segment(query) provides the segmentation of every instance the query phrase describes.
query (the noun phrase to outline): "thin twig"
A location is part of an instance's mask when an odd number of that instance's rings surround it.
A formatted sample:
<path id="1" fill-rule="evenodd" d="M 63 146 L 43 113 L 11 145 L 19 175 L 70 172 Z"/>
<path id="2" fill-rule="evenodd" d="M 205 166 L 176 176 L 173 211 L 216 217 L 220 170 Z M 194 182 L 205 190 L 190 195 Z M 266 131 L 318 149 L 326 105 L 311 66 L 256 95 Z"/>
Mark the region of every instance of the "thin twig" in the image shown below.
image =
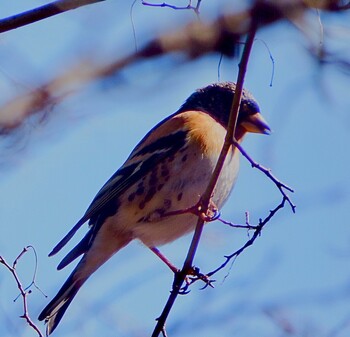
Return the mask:
<path id="1" fill-rule="evenodd" d="M 216 219 L 224 224 L 234 228 L 241 228 L 251 230 L 257 229 L 258 226 L 254 226 L 249 224 L 249 223 L 244 225 L 240 224 L 235 224 L 233 223 L 220 218 Z"/>
<path id="2" fill-rule="evenodd" d="M 269 86 L 272 87 L 274 79 L 275 73 L 275 61 L 271 51 L 267 43 L 262 39 L 256 39 L 256 41 L 260 41 L 265 47 L 267 51 L 268 52 L 272 67 L 271 74 L 270 82 Z"/>
<path id="3" fill-rule="evenodd" d="M 293 193 L 294 191 L 292 188 L 282 182 L 278 179 L 272 174 L 270 169 L 265 168 L 253 160 L 236 140 L 233 140 L 233 145 L 237 147 L 244 157 L 249 161 L 253 168 L 256 168 L 265 174 L 276 186 L 282 194 L 282 199 L 281 203 L 272 210 L 271 209 L 269 215 L 262 221 L 260 218 L 259 224 L 255 226 L 249 223 L 249 216 L 246 212 L 246 225 L 238 224 L 234 224 L 230 222 L 224 220 L 220 218 L 217 219 L 225 224 L 235 228 L 242 228 L 250 230 L 254 230 L 252 237 L 239 249 L 233 253 L 229 255 L 225 256 L 226 259 L 224 263 L 214 270 L 205 275 L 208 277 L 212 276 L 220 270 L 224 268 L 232 259 L 236 259 L 244 250 L 253 244 L 255 240 L 259 237 L 262 231 L 265 226 L 278 211 L 284 207 L 286 202 L 290 205 L 293 212 L 295 213 L 296 206 L 293 203 L 288 195 L 285 190 L 289 191 Z M 201 279 L 200 277 L 191 278 L 191 284 Z"/>
<path id="4" fill-rule="evenodd" d="M 271 172 L 271 170 L 264 167 L 252 159 L 243 148 L 236 140 L 233 140 L 233 144 L 237 147 L 242 154 L 250 163 L 253 168 L 256 168 L 262 172 L 274 183 L 281 193 L 283 197 L 289 204 L 293 212 L 294 213 L 295 213 L 296 205 L 294 204 L 293 203 L 288 195 L 285 190 L 294 193 L 294 190 L 290 187 L 282 182 L 274 176 Z"/>
<path id="5" fill-rule="evenodd" d="M 36 278 L 38 267 L 38 259 L 37 254 L 35 248 L 31 245 L 29 245 L 25 247 L 25 251 L 23 250 L 20 255 L 16 258 L 15 262 L 17 265 L 18 260 L 22 257 L 22 255 L 30 249 L 33 251 L 34 257 L 35 258 L 34 265 L 34 269 L 33 273 L 32 280 L 29 285 L 24 288 L 24 291 L 26 291 L 32 287 L 33 285 L 44 297 L 48 297 L 36 283 Z M 20 294 L 19 294 L 15 301 L 22 295 Z M 16 265 L 13 265 L 14 270 L 16 266 Z"/>
<path id="6" fill-rule="evenodd" d="M 169 4 L 164 2 L 162 3 L 151 3 L 144 1 L 142 1 L 142 5 L 148 6 L 151 7 L 163 7 L 170 8 L 176 10 L 181 10 L 194 9 L 190 4 L 186 6 L 178 6 Z"/>
<path id="7" fill-rule="evenodd" d="M 16 270 L 17 265 L 22 256 L 31 248 L 35 253 L 36 257 L 36 253 L 33 246 L 26 246 L 21 252 L 13 262 L 12 266 L 0 255 L 0 264 L 4 265 L 10 272 L 15 280 L 18 289 L 19 289 L 23 304 L 23 314 L 19 317 L 25 319 L 27 323 L 32 329 L 36 331 L 39 337 L 43 337 L 44 336 L 39 329 L 30 318 L 28 307 L 27 297 L 32 291 L 27 289 L 32 285 L 39 289 L 35 283 L 35 278 L 37 267 L 37 262 L 36 265 L 34 274 L 33 279 L 29 287 L 24 288 L 20 280 Z M 16 301 L 18 297 L 16 297 L 14 301 Z"/>
<path id="8" fill-rule="evenodd" d="M 236 126 L 241 97 L 246 70 L 257 27 L 254 21 L 253 21 L 249 31 L 239 67 L 239 71 L 237 80 L 236 89 L 232 105 L 225 141 L 215 168 L 206 190 L 199 201 L 201 211 L 205 214 L 208 210 L 210 205 L 211 197 L 217 182 L 226 157 L 230 148 L 232 145 L 232 141 Z M 157 320 L 157 323 L 151 337 L 158 337 L 160 333 L 164 330 L 165 323 L 178 295 L 188 273 L 188 272 L 192 267 L 194 258 L 202 232 L 204 224 L 202 217 L 198 217 L 196 228 L 182 269 L 179 273 L 175 274 L 175 277 L 171 293 L 160 316 Z"/>
<path id="9" fill-rule="evenodd" d="M 225 256 L 226 260 L 223 264 L 211 272 L 206 275 L 209 277 L 213 275 L 226 266 L 231 260 L 236 258 L 247 248 L 253 244 L 255 240 L 259 237 L 264 227 L 271 219 L 280 209 L 284 208 L 286 201 L 289 204 L 294 214 L 296 207 L 293 203 L 288 195 L 284 190 L 287 190 L 293 193 L 294 191 L 292 188 L 282 182 L 278 179 L 272 174 L 270 169 L 265 168 L 253 160 L 236 140 L 233 140 L 233 144 L 237 147 L 244 157 L 249 161 L 253 168 L 256 168 L 265 174 L 276 186 L 282 194 L 282 199 L 281 203 L 272 210 L 271 209 L 269 215 L 262 221 L 260 218 L 259 224 L 255 226 L 249 224 L 248 214 L 247 216 L 247 220 L 245 225 L 236 225 L 226 221 L 219 218 L 219 221 L 232 227 L 239 228 L 254 229 L 254 232 L 252 236 L 241 248 L 237 250 L 233 253 L 229 255 Z M 192 283 L 198 280 L 194 279 Z"/>
<path id="10" fill-rule="evenodd" d="M 197 0 L 197 2 L 196 6 L 194 6 L 192 5 L 192 1 L 189 1 L 189 4 L 186 6 L 182 6 L 172 5 L 165 2 L 161 3 L 151 3 L 147 1 L 144 1 L 142 0 L 142 5 L 143 5 L 151 7 L 160 7 L 165 8 L 163 7 L 170 8 L 176 10 L 193 10 L 198 17 L 199 13 L 199 10 L 201 2 L 201 0 Z"/>
<path id="11" fill-rule="evenodd" d="M 284 208 L 287 198 L 283 196 L 281 203 L 272 210 L 270 210 L 269 215 L 263 220 L 259 219 L 259 223 L 256 227 L 255 225 L 255 230 L 251 238 L 240 248 L 231 254 L 225 256 L 226 261 L 219 266 L 219 267 L 212 271 L 207 274 L 208 278 L 215 274 L 222 269 L 234 258 L 234 259 L 238 257 L 243 251 L 254 243 L 256 239 L 260 236 L 262 231 L 265 226 L 271 219 L 280 209 Z"/>

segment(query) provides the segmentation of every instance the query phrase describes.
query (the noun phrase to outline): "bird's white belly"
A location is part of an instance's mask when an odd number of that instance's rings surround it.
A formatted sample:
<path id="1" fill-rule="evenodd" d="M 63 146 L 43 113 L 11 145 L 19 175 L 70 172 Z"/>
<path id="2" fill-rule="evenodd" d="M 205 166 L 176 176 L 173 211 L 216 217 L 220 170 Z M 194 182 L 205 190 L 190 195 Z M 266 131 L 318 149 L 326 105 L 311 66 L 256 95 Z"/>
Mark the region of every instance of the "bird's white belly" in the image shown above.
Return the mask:
<path id="1" fill-rule="evenodd" d="M 195 165 L 184 165 L 180 157 L 179 161 L 174 160 L 164 165 L 167 167 L 168 175 L 162 175 L 161 172 L 157 172 L 157 177 L 156 192 L 148 199 L 146 189 L 143 194 L 135 196 L 131 203 L 129 201 L 129 207 L 123 208 L 118 212 L 115 224 L 119 227 L 124 223 L 133 223 L 132 228 L 127 228 L 132 231 L 132 236 L 138 239 L 148 246 L 158 246 L 172 241 L 195 229 L 198 217 L 191 213 L 186 213 L 166 216 L 167 213 L 178 211 L 180 212 L 196 205 L 208 184 L 217 161 L 217 157 L 213 158 L 208 158 L 196 153 L 188 153 L 187 156 L 201 156 L 194 161 Z M 237 176 L 239 164 L 239 158 L 236 152 L 232 157 L 231 153 L 227 158 L 214 192 L 212 200 L 216 206 L 220 208 L 226 200 L 231 191 Z M 154 180 L 154 172 L 145 180 L 145 187 L 151 180 L 152 174 Z M 135 185 L 126 195 L 135 195 Z"/>

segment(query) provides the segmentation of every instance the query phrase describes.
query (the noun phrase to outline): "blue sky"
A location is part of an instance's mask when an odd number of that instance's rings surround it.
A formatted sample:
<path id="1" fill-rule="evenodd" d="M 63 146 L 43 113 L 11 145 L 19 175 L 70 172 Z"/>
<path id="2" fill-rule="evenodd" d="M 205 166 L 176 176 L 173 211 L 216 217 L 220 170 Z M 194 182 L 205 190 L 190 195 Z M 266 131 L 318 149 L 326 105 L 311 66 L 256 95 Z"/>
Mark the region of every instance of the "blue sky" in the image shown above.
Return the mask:
<path id="1" fill-rule="evenodd" d="M 289 24 L 283 23 L 260 31 L 252 52 L 245 84 L 258 100 L 263 114 L 273 129 L 272 136 L 249 135 L 243 145 L 255 160 L 272 169 L 274 174 L 295 189 L 293 200 L 298 207 L 295 215 L 286 207 L 271 221 L 255 244 L 236 260 L 235 264 L 218 275 L 215 289 L 200 290 L 195 285 L 190 294 L 179 298 L 170 317 L 167 328 L 170 336 L 284 336 L 282 327 L 291 326 L 295 336 L 348 336 L 350 315 L 349 286 L 350 229 L 349 128 L 349 77 L 332 65 L 320 67 L 307 51 L 308 44 L 302 34 Z M 27 245 L 33 245 L 38 253 L 39 265 L 36 281 L 49 298 L 34 290 L 29 297 L 30 313 L 34 319 L 67 277 L 71 269 L 57 272 L 55 268 L 64 254 L 51 258 L 46 255 L 81 216 L 100 187 L 124 161 L 134 146 L 153 125 L 176 110 L 195 89 L 217 80 L 218 55 L 210 55 L 188 63 L 180 63 L 171 56 L 124 69 L 114 84 L 104 83 L 90 85 L 58 105 L 41 124 L 30 120 L 20 132 L 2 137 L 0 177 L 0 221 L 1 225 L 0 254 L 10 261 Z M 3 93 L 2 103 L 58 74 L 80 58 L 90 56 L 101 60 L 125 54 L 134 48 L 129 4 L 108 1 L 3 34 L 0 41 L 0 87 Z M 146 248 L 135 242 L 116 255 L 91 278 L 74 301 L 54 336 L 119 336 L 149 335 L 166 300 L 172 283 L 172 274 Z M 235 190 L 222 211 L 223 218 L 239 223 L 244 221 L 244 211 L 249 211 L 252 222 L 256 222 L 280 201 L 280 195 L 271 182 L 242 158 L 240 174 Z M 195 263 L 205 272 L 213 269 L 223 261 L 223 256 L 235 250 L 248 238 L 245 231 L 228 228 L 218 222 L 206 226 Z M 192 19 L 192 13 L 142 7 L 137 4 L 132 15 L 139 45 L 156 35 Z M 22 312 L 21 302 L 12 303 L 18 292 L 8 272 L 0 267 L 0 332 L 2 336 L 36 336 L 18 317 Z M 325 44 L 345 57 L 349 57 L 349 13 L 338 18 L 332 14 L 323 17 L 326 31 Z M 162 248 L 175 264 L 181 265 L 190 241 L 190 235 Z M 40 5 L 40 1 L 14 1 L 2 6 L 3 16 Z M 17 267 L 24 284 L 30 281 L 34 266 L 32 254 L 28 253 Z M 236 80 L 238 61 L 225 59 L 220 68 L 221 80 Z M 229 2 L 217 2 L 216 7 L 204 1 L 202 5 L 203 18 L 213 17 Z M 266 43 L 275 63 L 273 83 L 270 88 L 272 65 Z M 313 14 L 309 16 L 317 30 L 317 16 Z M 78 234 L 82 237 L 85 227 Z"/>

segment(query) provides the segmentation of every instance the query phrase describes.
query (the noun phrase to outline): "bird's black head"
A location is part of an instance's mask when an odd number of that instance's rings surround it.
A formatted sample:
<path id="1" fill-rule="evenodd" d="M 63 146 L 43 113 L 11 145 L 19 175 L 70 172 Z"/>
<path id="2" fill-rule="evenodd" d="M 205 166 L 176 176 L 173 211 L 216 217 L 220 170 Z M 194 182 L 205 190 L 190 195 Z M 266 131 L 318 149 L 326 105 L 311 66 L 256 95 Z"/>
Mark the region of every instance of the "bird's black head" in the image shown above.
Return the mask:
<path id="1" fill-rule="evenodd" d="M 178 112 L 193 110 L 202 111 L 210 114 L 215 119 L 225 127 L 227 127 L 231 108 L 236 88 L 236 84 L 231 82 L 224 82 L 220 83 L 215 83 L 199 89 L 190 96 L 181 107 Z M 270 129 L 268 125 L 261 116 L 258 104 L 249 91 L 243 89 L 240 109 L 238 117 L 237 124 L 243 127 L 247 132 L 264 133 L 269 133 Z"/>

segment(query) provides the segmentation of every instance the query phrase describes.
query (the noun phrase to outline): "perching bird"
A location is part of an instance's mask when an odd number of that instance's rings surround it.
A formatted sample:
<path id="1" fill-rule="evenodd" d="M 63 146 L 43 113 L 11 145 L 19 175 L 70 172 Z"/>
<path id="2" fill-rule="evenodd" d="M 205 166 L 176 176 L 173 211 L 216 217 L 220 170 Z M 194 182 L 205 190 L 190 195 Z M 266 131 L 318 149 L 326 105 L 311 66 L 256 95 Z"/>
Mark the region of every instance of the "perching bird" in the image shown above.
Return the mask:
<path id="1" fill-rule="evenodd" d="M 236 86 L 230 82 L 213 84 L 198 90 L 188 98 L 179 110 L 159 123 L 139 142 L 123 165 L 107 182 L 97 194 L 83 216 L 72 229 L 57 245 L 49 255 L 54 255 L 65 245 L 85 222 L 89 221 L 89 231 L 76 247 L 64 258 L 58 266 L 59 271 L 81 255 L 84 255 L 58 293 L 39 315 L 39 320 L 44 320 L 47 324 L 47 336 L 54 331 L 68 307 L 80 288 L 89 277 L 114 254 L 134 239 L 138 239 L 145 245 L 160 255 L 155 247 L 172 241 L 193 230 L 197 222 L 198 216 L 190 212 L 180 212 L 194 206 L 206 189 L 222 148 Z M 270 128 L 261 115 L 257 103 L 249 92 L 244 89 L 234 137 L 240 143 L 247 132 L 269 134 Z M 229 196 L 237 177 L 239 166 L 239 152 L 232 145 L 212 196 L 212 204 L 220 208 Z"/>

